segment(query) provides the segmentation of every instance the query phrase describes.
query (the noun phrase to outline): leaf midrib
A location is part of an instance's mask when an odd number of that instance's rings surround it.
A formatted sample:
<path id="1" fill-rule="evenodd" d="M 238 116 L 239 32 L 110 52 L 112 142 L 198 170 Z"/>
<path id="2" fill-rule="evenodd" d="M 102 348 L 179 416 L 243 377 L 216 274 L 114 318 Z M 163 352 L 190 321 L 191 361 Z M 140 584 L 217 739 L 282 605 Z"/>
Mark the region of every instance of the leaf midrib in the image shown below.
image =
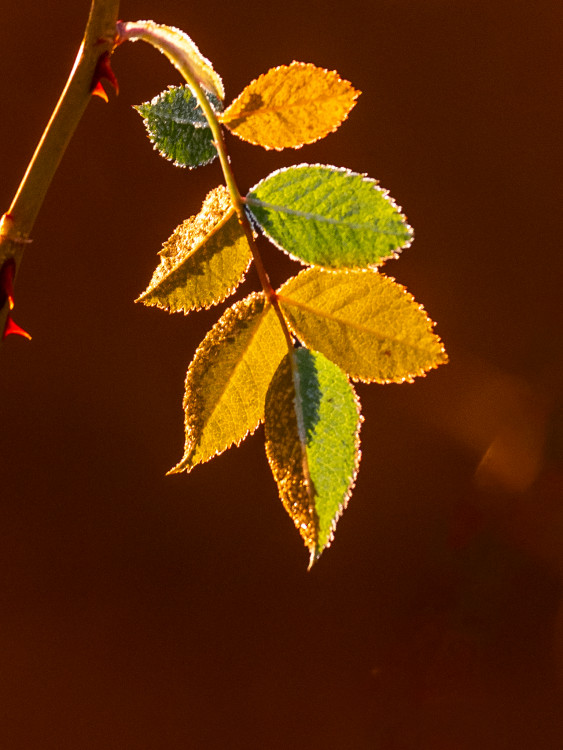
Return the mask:
<path id="1" fill-rule="evenodd" d="M 394 236 L 399 236 L 401 231 L 395 230 L 396 231 L 384 230 L 375 228 L 372 224 L 354 223 L 321 215 L 287 207 L 269 203 L 247 196 L 245 201 L 247 205 L 254 206 L 308 220 L 312 220 L 329 225 L 339 226 L 343 226 L 361 231 L 369 231 L 375 234 L 380 234 Z M 407 230 L 403 231 L 407 238 L 410 236 Z"/>
<path id="2" fill-rule="evenodd" d="M 229 112 L 227 109 L 220 119 L 223 124 L 227 125 L 231 122 L 239 120 L 245 120 L 251 117 L 261 117 L 271 113 L 275 114 L 297 108 L 304 109 L 302 108 L 313 107 L 320 103 L 333 101 L 339 99 L 345 99 L 352 98 L 352 101 L 358 97 L 351 96 L 349 92 L 343 92 L 335 95 L 320 95 L 313 98 L 305 98 L 296 100 L 289 104 L 274 106 L 270 105 L 254 109 L 246 109 L 242 110 L 235 116 L 228 116 Z"/>
<path id="3" fill-rule="evenodd" d="M 279 294 L 276 296 L 280 302 L 297 307 L 317 317 L 333 321 L 343 326 L 352 328 L 359 331 L 373 336 L 384 342 L 392 342 L 409 346 L 416 352 L 427 352 L 427 348 L 418 347 L 404 339 L 401 339 L 395 336 L 383 335 L 378 331 L 356 322 L 348 320 L 344 320 L 329 312 L 322 311 L 307 304 Z"/>
<path id="4" fill-rule="evenodd" d="M 219 391 L 219 395 L 215 401 L 214 406 L 209 412 L 209 416 L 205 423 L 206 427 L 219 410 L 229 386 L 233 378 L 233 374 L 237 372 L 241 365 L 247 353 L 251 347 L 256 337 L 261 326 L 264 322 L 271 309 L 271 305 L 265 301 L 264 307 L 259 315 L 253 330 L 248 339 L 246 346 L 239 356 L 237 361 L 231 371 L 231 376 L 226 380 L 224 385 Z M 200 439 L 190 452 L 188 460 L 191 460 L 195 452 L 201 444 L 201 435 Z M 255 430 L 263 420 L 262 418 L 254 428 Z M 253 428 L 247 428 L 245 435 L 249 432 Z M 240 422 L 240 420 L 235 421 Z"/>

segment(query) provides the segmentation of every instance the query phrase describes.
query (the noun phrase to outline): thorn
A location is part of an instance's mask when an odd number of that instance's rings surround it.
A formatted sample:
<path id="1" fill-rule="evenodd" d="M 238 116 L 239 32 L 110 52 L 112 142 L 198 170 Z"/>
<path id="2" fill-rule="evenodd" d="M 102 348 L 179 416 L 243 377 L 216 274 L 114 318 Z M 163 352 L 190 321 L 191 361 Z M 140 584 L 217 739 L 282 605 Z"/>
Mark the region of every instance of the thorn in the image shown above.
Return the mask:
<path id="1" fill-rule="evenodd" d="M 107 104 L 109 101 L 109 99 L 106 92 L 103 87 L 100 81 L 98 81 L 92 92 L 91 92 L 93 96 L 98 96 L 104 100 Z"/>
<path id="2" fill-rule="evenodd" d="M 98 61 L 98 64 L 100 72 L 100 78 L 106 78 L 113 87 L 117 96 L 119 93 L 119 84 L 116 76 L 111 67 L 110 58 L 110 52 L 105 52 Z"/>
<path id="3" fill-rule="evenodd" d="M 3 340 L 9 335 L 18 335 L 31 340 L 31 335 L 22 328 L 16 323 L 12 319 L 11 315 L 8 315 L 7 317 L 3 335 Z"/>
<path id="4" fill-rule="evenodd" d="M 108 80 L 115 90 L 116 94 L 119 94 L 119 86 L 118 81 L 111 67 L 110 60 L 110 53 L 106 50 L 98 59 L 92 81 L 91 88 L 92 93 L 96 93 L 96 95 L 100 95 L 99 89 L 101 80 L 104 79 Z"/>
<path id="5" fill-rule="evenodd" d="M 6 260 L 0 269 L 0 307 L 3 307 L 7 300 L 10 313 L 9 312 L 6 318 L 2 339 L 4 339 L 9 335 L 19 335 L 31 340 L 31 335 L 14 322 L 11 316 L 11 312 L 14 307 L 14 288 L 13 288 L 16 265 L 14 258 L 12 257 Z"/>
<path id="6" fill-rule="evenodd" d="M 15 271 L 15 262 L 13 258 L 9 258 L 3 265 L 0 271 L 0 306 L 2 306 L 7 298 L 10 310 L 14 309 L 14 290 L 13 286 Z"/>

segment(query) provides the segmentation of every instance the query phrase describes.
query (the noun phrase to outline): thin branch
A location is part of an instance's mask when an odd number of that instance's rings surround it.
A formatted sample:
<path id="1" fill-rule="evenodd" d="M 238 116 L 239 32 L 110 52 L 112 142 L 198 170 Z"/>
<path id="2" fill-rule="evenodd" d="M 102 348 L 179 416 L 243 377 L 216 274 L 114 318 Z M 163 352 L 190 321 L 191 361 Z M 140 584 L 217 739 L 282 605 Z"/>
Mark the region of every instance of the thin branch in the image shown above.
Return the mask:
<path id="1" fill-rule="evenodd" d="M 119 0 L 92 0 L 84 37 L 68 80 L 32 158 L 10 207 L 0 222 L 0 269 L 13 257 L 17 271 L 30 233 L 54 175 L 69 142 L 91 97 L 93 79 L 98 61 L 103 55 L 110 53 L 114 45 Z M 0 299 L 0 333 L 4 331 L 9 308 L 7 301 Z"/>

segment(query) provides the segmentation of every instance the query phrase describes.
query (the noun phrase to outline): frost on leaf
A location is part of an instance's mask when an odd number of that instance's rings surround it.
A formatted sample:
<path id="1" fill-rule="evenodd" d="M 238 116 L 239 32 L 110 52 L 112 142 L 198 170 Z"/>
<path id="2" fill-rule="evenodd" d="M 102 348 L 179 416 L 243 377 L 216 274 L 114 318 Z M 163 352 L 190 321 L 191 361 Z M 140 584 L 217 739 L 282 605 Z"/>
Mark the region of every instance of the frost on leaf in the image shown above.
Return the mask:
<path id="1" fill-rule="evenodd" d="M 356 380 L 381 383 L 409 381 L 446 362 L 447 356 L 442 342 L 433 331 L 433 324 L 424 310 L 404 288 L 393 280 L 373 270 L 341 272 L 328 272 L 321 269 L 307 269 L 287 281 L 278 291 L 279 302 L 291 328 L 303 344 L 322 353 Z"/>
<path id="2" fill-rule="evenodd" d="M 215 71 L 210 61 L 202 55 L 198 48 L 187 34 L 178 28 L 159 24 L 149 20 L 141 20 L 136 22 L 118 22 L 116 26 L 118 44 L 127 40 L 132 41 L 142 40 L 151 44 L 165 55 L 188 82 L 196 82 L 220 99 L 224 99 L 224 88 L 220 77 Z"/>
<path id="3" fill-rule="evenodd" d="M 343 372 L 321 354 L 301 348 L 286 355 L 276 371 L 266 398 L 265 427 L 266 452 L 284 507 L 292 519 L 310 553 L 311 566 L 331 542 L 336 524 L 345 507 L 354 484 L 360 458 L 359 443 L 360 415 L 359 402 L 352 386 Z"/>
<path id="4" fill-rule="evenodd" d="M 169 473 L 190 471 L 193 467 L 223 452 L 233 444 L 238 444 L 263 421 L 265 396 L 272 377 L 288 347 L 279 321 L 271 306 L 266 302 L 263 294 L 253 293 L 227 310 L 206 336 L 198 348 L 187 372 L 184 399 L 185 421 L 185 449 L 183 458 Z"/>
<path id="5" fill-rule="evenodd" d="M 170 87 L 150 101 L 134 107 L 142 116 L 150 141 L 163 157 L 173 161 L 176 166 L 194 168 L 211 162 L 217 155 L 212 133 L 204 114 L 194 95 L 186 85 L 178 87 Z M 221 103 L 212 93 L 207 96 L 214 109 L 220 109 Z"/>
<path id="6" fill-rule="evenodd" d="M 257 225 L 274 244 L 294 258 L 307 264 L 329 268 L 362 268 L 378 266 L 412 243 L 413 233 L 400 209 L 384 190 L 379 187 L 376 181 L 344 169 L 330 166 L 302 164 L 273 172 L 250 190 L 246 198 L 247 209 Z"/>
<path id="7" fill-rule="evenodd" d="M 323 69 L 311 64 L 295 62 L 270 70 L 249 84 L 224 112 L 220 119 L 225 126 L 243 140 L 268 149 L 298 148 L 322 138 L 336 129 L 343 122 L 354 105 L 359 94 L 348 81 L 342 80 L 336 72 Z"/>
<path id="8" fill-rule="evenodd" d="M 171 312 L 182 311 L 186 313 L 193 309 L 206 308 L 225 300 L 243 280 L 252 258 L 250 247 L 234 211 L 227 189 L 220 185 L 208 194 L 199 213 L 183 222 L 165 243 L 160 253 L 161 261 L 155 272 L 147 289 L 137 300 L 148 306 L 155 306 Z"/>

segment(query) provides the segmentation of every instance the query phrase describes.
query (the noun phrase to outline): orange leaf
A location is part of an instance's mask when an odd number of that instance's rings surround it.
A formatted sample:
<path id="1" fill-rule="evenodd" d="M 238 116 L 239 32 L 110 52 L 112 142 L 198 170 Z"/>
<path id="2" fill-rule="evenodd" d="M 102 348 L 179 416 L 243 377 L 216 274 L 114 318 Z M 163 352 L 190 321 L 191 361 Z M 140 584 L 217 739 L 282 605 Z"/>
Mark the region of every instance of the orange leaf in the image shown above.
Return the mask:
<path id="1" fill-rule="evenodd" d="M 280 66 L 267 72 L 249 84 L 220 117 L 221 122 L 244 141 L 270 149 L 280 150 L 287 147 L 298 148 L 322 138 L 336 129 L 346 118 L 360 93 L 334 71 L 329 71 L 307 63 L 294 62 L 288 66 Z"/>

